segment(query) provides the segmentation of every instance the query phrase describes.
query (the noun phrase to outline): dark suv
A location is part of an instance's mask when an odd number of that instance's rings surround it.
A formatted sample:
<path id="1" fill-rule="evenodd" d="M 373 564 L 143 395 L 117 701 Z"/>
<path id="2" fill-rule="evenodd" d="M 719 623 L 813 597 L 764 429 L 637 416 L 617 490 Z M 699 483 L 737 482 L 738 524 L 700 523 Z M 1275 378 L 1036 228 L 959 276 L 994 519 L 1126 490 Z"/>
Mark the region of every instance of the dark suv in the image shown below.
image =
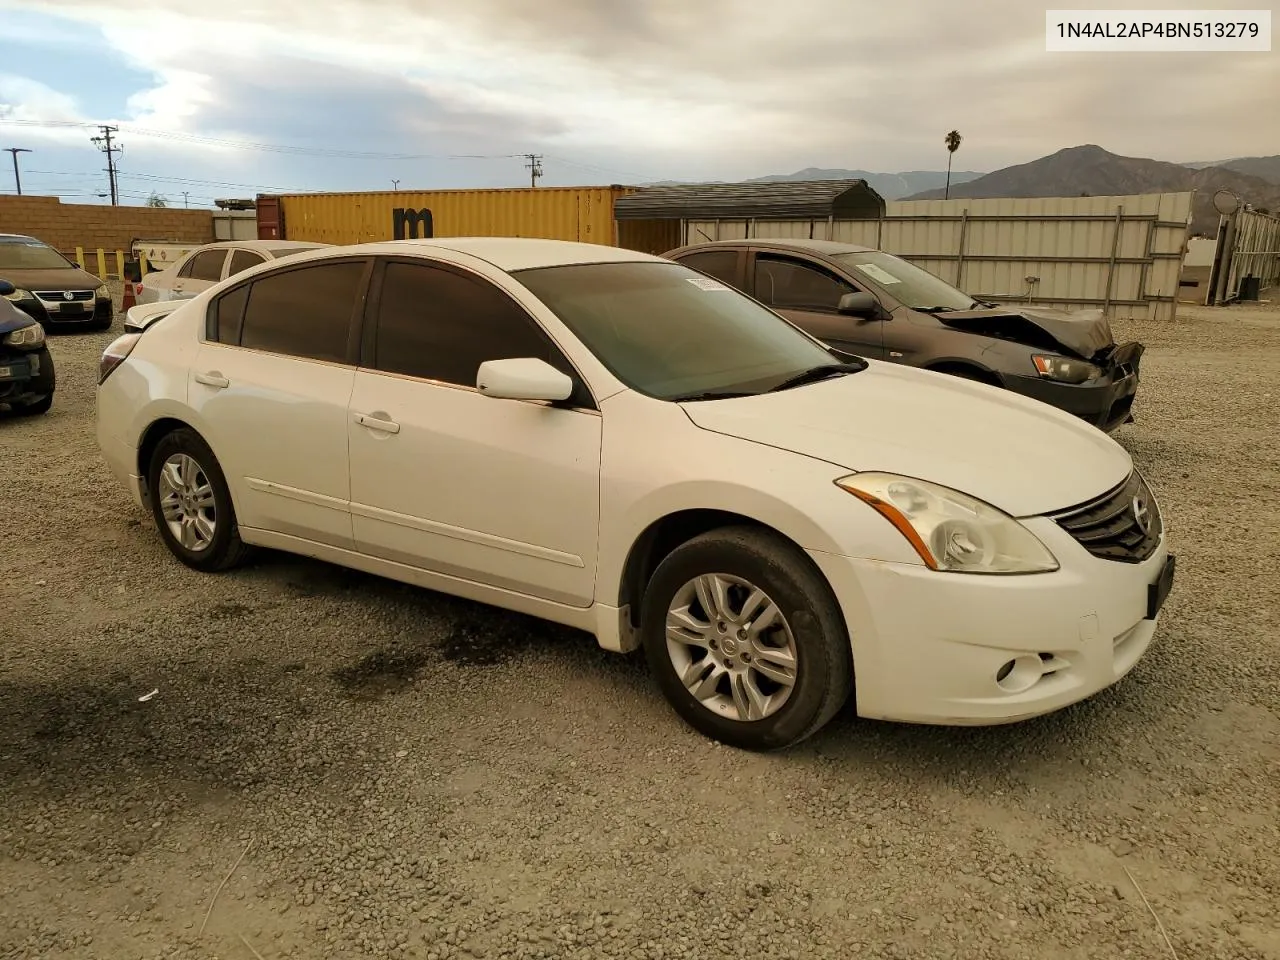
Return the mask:
<path id="1" fill-rule="evenodd" d="M 72 328 L 108 329 L 112 324 L 114 315 L 112 298 L 106 285 L 47 244 L 28 236 L 0 234 L 0 275 L 17 289 L 5 298 L 39 322 L 45 329 Z"/>
<path id="2" fill-rule="evenodd" d="M 670 251 L 664 256 L 743 291 L 826 344 L 846 354 L 906 364 L 987 383 L 1046 402 L 1109 432 L 1130 421 L 1143 345 L 1135 341 L 1117 345 L 1102 310 L 1066 312 L 1050 308 L 979 301 L 908 261 L 869 247 L 832 241 L 750 239 L 701 243 Z"/>

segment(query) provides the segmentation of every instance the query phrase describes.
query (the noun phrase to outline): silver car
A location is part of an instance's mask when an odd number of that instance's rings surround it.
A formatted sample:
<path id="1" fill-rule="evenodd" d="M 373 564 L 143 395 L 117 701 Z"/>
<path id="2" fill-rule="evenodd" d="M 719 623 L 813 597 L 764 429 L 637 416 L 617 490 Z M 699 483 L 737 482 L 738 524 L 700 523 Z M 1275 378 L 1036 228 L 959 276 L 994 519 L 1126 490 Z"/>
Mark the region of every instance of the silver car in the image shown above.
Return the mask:
<path id="1" fill-rule="evenodd" d="M 218 242 L 198 247 L 165 269 L 149 273 L 143 279 L 135 302 L 141 304 L 190 299 L 224 279 L 261 263 L 328 246 L 322 243 L 279 240 L 243 240 Z"/>

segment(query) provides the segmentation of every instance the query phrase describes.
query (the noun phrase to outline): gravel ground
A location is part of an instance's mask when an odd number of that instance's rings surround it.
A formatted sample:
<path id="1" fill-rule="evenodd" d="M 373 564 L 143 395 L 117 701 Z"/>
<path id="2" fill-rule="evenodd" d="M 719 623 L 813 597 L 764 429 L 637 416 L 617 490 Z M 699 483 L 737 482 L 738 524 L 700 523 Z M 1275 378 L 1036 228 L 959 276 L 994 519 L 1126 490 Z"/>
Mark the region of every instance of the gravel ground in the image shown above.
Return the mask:
<path id="1" fill-rule="evenodd" d="M 211 578 L 180 567 L 100 463 L 92 431 L 95 360 L 111 334 L 54 337 L 61 389 L 48 417 L 0 420 L 0 539 L 7 570 L 0 592 L 0 958 L 418 957 L 843 958 L 1171 957 L 1192 958 L 1280 958 L 1280 658 L 1276 658 L 1280 547 L 1280 309 L 1187 310 L 1176 323 L 1119 325 L 1148 344 L 1136 423 L 1121 435 L 1158 490 L 1176 541 L 1180 574 L 1154 648 L 1126 681 L 1081 706 L 1012 727 L 956 730 L 879 724 L 845 716 L 794 752 L 759 757 L 716 746 L 686 729 L 660 700 L 640 660 L 602 653 L 586 635 L 307 560 L 271 554 L 249 569 Z"/>

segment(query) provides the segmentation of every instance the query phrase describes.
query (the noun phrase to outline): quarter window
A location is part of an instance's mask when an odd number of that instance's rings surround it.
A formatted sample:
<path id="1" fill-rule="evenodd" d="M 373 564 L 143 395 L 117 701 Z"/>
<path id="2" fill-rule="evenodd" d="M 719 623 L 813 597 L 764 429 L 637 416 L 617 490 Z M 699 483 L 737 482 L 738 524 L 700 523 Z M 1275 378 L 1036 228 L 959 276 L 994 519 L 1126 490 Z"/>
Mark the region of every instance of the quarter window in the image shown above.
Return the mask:
<path id="1" fill-rule="evenodd" d="M 266 261 L 264 258 L 250 251 L 237 249 L 232 252 L 230 265 L 227 273 L 228 277 L 232 276 Z"/>
<path id="2" fill-rule="evenodd" d="M 366 261 L 344 261 L 271 273 L 250 283 L 240 342 L 244 347 L 303 358 L 342 363 L 348 361 L 352 322 L 366 267 Z"/>
<path id="3" fill-rule="evenodd" d="M 543 359 L 575 380 L 575 394 L 570 401 L 576 405 L 592 406 L 568 360 L 521 307 L 504 292 L 484 279 L 429 265 L 391 261 L 386 268 L 381 290 L 373 363 L 378 370 L 459 385 L 475 386 L 479 365 L 488 360 L 531 357 Z"/>
<path id="4" fill-rule="evenodd" d="M 242 285 L 219 297 L 214 306 L 214 323 L 213 338 L 222 343 L 236 345 L 240 343 L 242 326 L 250 285 Z"/>
<path id="5" fill-rule="evenodd" d="M 789 258 L 758 255 L 755 269 L 755 295 L 758 300 L 775 308 L 801 311 L 836 312 L 840 299 L 847 294 L 856 292 L 853 286 L 824 270 Z"/>
<path id="6" fill-rule="evenodd" d="M 218 249 L 198 252 L 180 271 L 178 275 L 196 280 L 211 281 L 217 281 L 221 279 L 222 268 L 227 256 L 227 249 Z"/>

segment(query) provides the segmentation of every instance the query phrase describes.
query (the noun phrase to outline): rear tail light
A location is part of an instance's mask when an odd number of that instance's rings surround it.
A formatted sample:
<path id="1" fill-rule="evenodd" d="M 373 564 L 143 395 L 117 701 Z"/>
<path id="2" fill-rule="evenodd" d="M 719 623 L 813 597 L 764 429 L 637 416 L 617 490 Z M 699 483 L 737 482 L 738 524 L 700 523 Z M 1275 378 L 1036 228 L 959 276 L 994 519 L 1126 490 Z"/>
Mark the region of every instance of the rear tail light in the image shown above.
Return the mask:
<path id="1" fill-rule="evenodd" d="M 138 333 L 126 333 L 115 340 L 105 349 L 100 359 L 98 384 L 102 384 L 105 380 L 129 355 L 142 336 Z"/>

